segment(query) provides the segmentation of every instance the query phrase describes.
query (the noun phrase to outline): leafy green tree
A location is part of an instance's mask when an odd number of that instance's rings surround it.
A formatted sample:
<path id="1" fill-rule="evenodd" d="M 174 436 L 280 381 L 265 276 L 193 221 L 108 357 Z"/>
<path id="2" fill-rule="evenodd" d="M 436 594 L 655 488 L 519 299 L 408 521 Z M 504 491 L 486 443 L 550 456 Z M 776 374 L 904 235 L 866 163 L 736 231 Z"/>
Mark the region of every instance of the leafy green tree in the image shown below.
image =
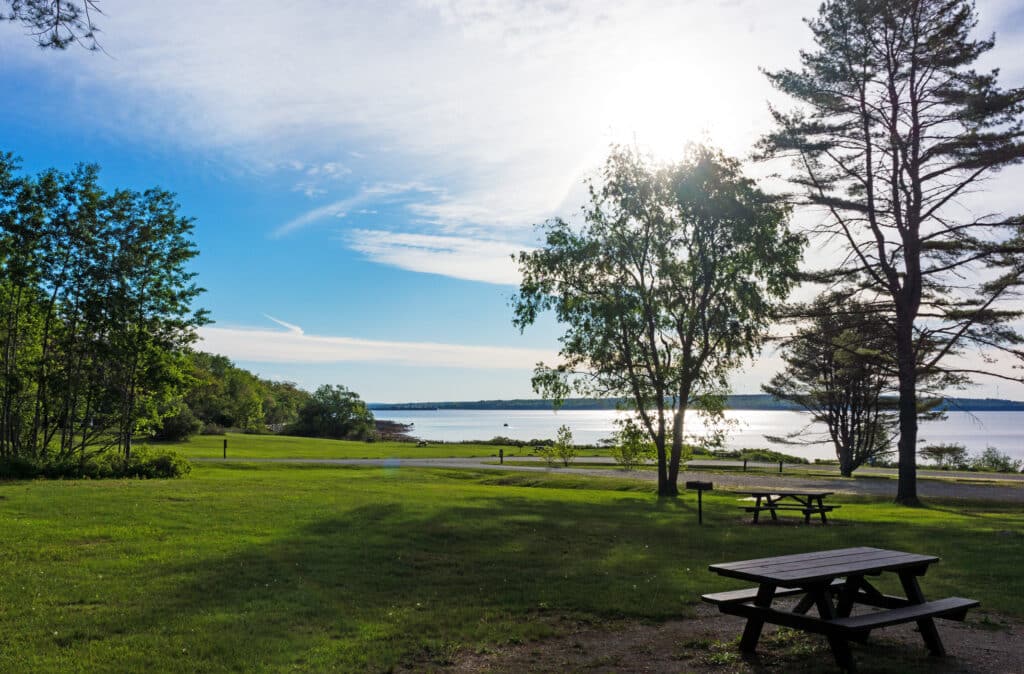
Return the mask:
<path id="1" fill-rule="evenodd" d="M 978 72 L 973 65 L 993 48 L 993 39 L 973 39 L 977 20 L 971 0 L 827 0 L 809 24 L 817 48 L 800 53 L 801 69 L 767 73 L 773 85 L 803 104 L 791 113 L 773 111 L 777 129 L 761 141 L 765 157 L 792 157 L 796 171 L 791 180 L 803 191 L 803 200 L 826 215 L 815 231 L 827 240 L 843 242 L 846 254 L 837 266 L 822 269 L 815 275 L 820 282 L 855 282 L 868 302 L 882 301 L 894 324 L 899 403 L 899 480 L 896 501 L 917 504 L 916 476 L 918 379 L 939 369 L 956 375 L 986 375 L 1020 382 L 1009 367 L 963 366 L 967 350 L 1020 360 L 1022 337 L 1011 322 L 1023 315 L 1015 297 L 1024 277 L 1022 223 L 1020 216 L 976 215 L 963 208 L 962 199 L 997 170 L 1024 160 L 1024 89 L 1000 89 L 996 71 Z"/>
<path id="2" fill-rule="evenodd" d="M 291 382 L 263 381 L 264 387 L 263 398 L 264 421 L 267 427 L 276 430 L 280 430 L 297 419 L 298 411 L 310 396 L 308 392 L 301 389 Z"/>
<path id="3" fill-rule="evenodd" d="M 184 386 L 181 350 L 194 339 L 194 328 L 205 321 L 205 313 L 190 308 L 199 291 L 186 265 L 197 252 L 191 240 L 191 221 L 178 215 L 172 196 L 158 189 L 141 193 L 119 190 L 109 194 L 99 186 L 96 166 L 81 166 L 70 172 L 46 171 L 35 177 L 17 176 L 18 164 L 10 154 L 1 154 L 0 163 L 0 325 L 0 455 L 20 456 L 37 462 L 66 461 L 74 455 L 84 462 L 90 453 L 117 445 L 128 459 L 133 434 L 150 431 Z"/>
<path id="4" fill-rule="evenodd" d="M 180 354 L 196 340 L 195 327 L 207 322 L 205 310 L 193 311 L 192 303 L 202 290 L 193 282 L 195 275 L 187 265 L 199 253 L 191 238 L 193 220 L 179 216 L 173 194 L 157 189 L 141 193 L 121 190 L 114 193 L 104 207 L 110 218 L 105 249 L 106 293 L 102 315 L 106 322 L 105 353 L 110 362 L 111 385 L 118 395 L 118 445 L 127 458 L 130 454 L 134 433 L 157 424 L 156 409 L 186 383 Z"/>
<path id="5" fill-rule="evenodd" d="M 373 414 L 357 394 L 340 385 L 335 386 L 323 385 L 316 390 L 309 399 L 300 407 L 297 422 L 288 430 L 288 434 L 310 437 L 365 440 L 373 437 L 375 427 Z"/>
<path id="6" fill-rule="evenodd" d="M 265 380 L 248 371 L 234 365 L 227 357 L 198 351 L 189 351 L 187 369 L 190 382 L 184 401 L 194 415 L 205 424 L 254 432 L 262 432 L 268 430 L 280 431 L 297 420 L 299 408 L 310 398 L 310 394 L 291 383 Z"/>
<path id="7" fill-rule="evenodd" d="M 514 324 L 522 330 L 549 309 L 567 329 L 561 338 L 561 365 L 538 364 L 533 380 L 535 390 L 559 401 L 574 389 L 583 395 L 626 397 L 658 451 L 658 494 L 676 496 L 686 411 L 694 406 L 719 414 L 729 371 L 758 351 L 775 305 L 791 288 L 803 240 L 787 230 L 788 210 L 741 174 L 739 163 L 705 147 L 693 147 L 684 161 L 670 166 L 651 166 L 631 150 L 615 146 L 606 162 L 601 186 L 590 185 L 590 204 L 584 207 L 579 227 L 557 218 L 540 226 L 545 245 L 517 257 L 522 279 L 518 296 L 513 300 Z"/>

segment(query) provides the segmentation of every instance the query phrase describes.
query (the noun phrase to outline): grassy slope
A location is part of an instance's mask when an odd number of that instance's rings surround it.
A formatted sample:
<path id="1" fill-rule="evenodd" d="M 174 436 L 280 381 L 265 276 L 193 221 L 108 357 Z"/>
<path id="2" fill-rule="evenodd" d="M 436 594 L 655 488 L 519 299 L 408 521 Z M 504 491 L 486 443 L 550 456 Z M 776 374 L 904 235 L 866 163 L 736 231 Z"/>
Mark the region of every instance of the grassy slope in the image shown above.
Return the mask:
<path id="1" fill-rule="evenodd" d="M 947 506 L 909 510 L 884 503 L 846 500 L 835 527 L 755 527 L 746 525 L 733 497 L 717 492 L 705 496 L 705 527 L 697 527 L 693 498 L 658 503 L 643 485 L 610 479 L 433 470 L 201 465 L 186 480 L 0 483 L 0 669 L 7 671 L 211 671 L 269 669 L 377 670 L 411 662 L 445 662 L 455 650 L 534 638 L 557 630 L 561 619 L 604 620 L 629 617 L 658 620 L 683 614 L 701 592 L 736 586 L 705 571 L 710 562 L 851 545 L 871 545 L 934 553 L 944 558 L 922 581 L 926 593 L 934 597 L 955 594 L 980 598 L 988 608 L 1020 616 L 1024 584 L 1018 572 L 1024 516 L 1019 508 Z"/>
<path id="2" fill-rule="evenodd" d="M 499 446 L 476 444 L 430 443 L 424 447 L 417 447 L 415 443 L 341 441 L 337 440 L 270 435 L 254 435 L 230 433 L 223 436 L 197 436 L 189 441 L 181 443 L 158 443 L 153 446 L 170 448 L 188 457 L 205 457 L 218 458 L 222 456 L 224 439 L 228 440 L 228 457 L 235 458 L 405 458 L 498 457 Z M 503 447 L 506 456 L 529 455 L 531 448 Z M 587 450 L 580 455 L 599 455 L 603 453 L 598 450 Z"/>

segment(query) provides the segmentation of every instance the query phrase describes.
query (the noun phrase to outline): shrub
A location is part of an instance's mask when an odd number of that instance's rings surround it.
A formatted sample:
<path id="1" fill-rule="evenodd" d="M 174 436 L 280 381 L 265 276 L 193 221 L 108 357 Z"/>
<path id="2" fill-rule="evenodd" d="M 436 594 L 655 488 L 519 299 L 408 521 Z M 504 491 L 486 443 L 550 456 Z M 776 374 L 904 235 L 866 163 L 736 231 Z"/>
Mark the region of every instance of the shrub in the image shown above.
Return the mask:
<path id="1" fill-rule="evenodd" d="M 226 435 L 226 428 L 216 423 L 211 422 L 202 427 L 201 434 L 204 435 Z"/>
<path id="2" fill-rule="evenodd" d="M 968 453 L 966 447 L 960 444 L 940 444 L 927 446 L 923 448 L 919 452 L 922 458 L 933 462 L 940 468 L 945 470 L 954 469 L 962 469 L 968 467 Z"/>
<path id="3" fill-rule="evenodd" d="M 25 457 L 13 456 L 0 457 L 0 478 L 7 479 L 29 479 L 35 477 L 39 474 L 38 466 L 33 462 Z"/>
<path id="4" fill-rule="evenodd" d="M 185 441 L 203 429 L 203 422 L 195 416 L 189 407 L 181 402 L 172 414 L 162 419 L 160 427 L 153 435 L 153 440 L 164 441 Z"/>
<path id="5" fill-rule="evenodd" d="M 649 439 L 648 434 L 631 419 L 627 419 L 619 423 L 619 429 L 615 435 L 615 443 L 610 451 L 611 455 L 624 470 L 632 470 L 646 461 L 656 456 L 656 448 L 653 442 Z"/>
<path id="6" fill-rule="evenodd" d="M 542 445 L 538 445 L 534 447 L 534 453 L 544 459 L 548 466 L 552 466 L 556 465 L 557 457 L 553 444 L 546 444 Z"/>
<path id="7" fill-rule="evenodd" d="M 50 479 L 75 479 L 79 478 L 100 479 L 123 478 L 174 478 L 183 477 L 191 471 L 191 465 L 187 460 L 173 452 L 166 450 L 155 451 L 140 447 L 127 459 L 117 451 L 108 451 L 83 459 L 77 457 L 49 458 L 38 461 L 17 457 L 6 457 L 0 461 L 0 478 L 13 479 L 29 479 L 39 477 Z"/>
<path id="8" fill-rule="evenodd" d="M 999 451 L 995 448 L 990 446 L 985 449 L 981 454 L 973 458 L 971 462 L 971 468 L 975 470 L 995 472 L 1020 472 L 1023 461 L 1014 459 L 1008 455 Z"/>
<path id="9" fill-rule="evenodd" d="M 557 431 L 556 440 L 552 446 L 555 456 L 567 467 L 574 460 L 578 453 L 578 449 L 573 443 L 573 438 L 571 430 L 567 425 L 561 425 Z"/>

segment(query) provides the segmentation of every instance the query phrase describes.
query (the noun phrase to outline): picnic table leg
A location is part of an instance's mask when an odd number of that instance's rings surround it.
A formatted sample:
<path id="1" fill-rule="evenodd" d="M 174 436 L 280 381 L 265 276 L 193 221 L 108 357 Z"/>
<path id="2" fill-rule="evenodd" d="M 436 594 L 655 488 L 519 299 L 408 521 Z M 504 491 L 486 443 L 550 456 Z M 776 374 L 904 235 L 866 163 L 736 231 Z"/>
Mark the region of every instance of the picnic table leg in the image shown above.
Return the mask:
<path id="1" fill-rule="evenodd" d="M 847 617 L 851 614 L 852 608 L 855 602 L 855 598 L 864 581 L 862 576 L 849 576 L 840 591 L 836 607 L 836 615 L 839 617 Z"/>
<path id="2" fill-rule="evenodd" d="M 827 522 L 826 512 L 824 508 L 822 497 L 818 497 L 817 499 L 821 520 L 823 525 L 828 523 Z"/>
<path id="3" fill-rule="evenodd" d="M 760 509 L 761 507 L 761 500 L 762 498 L 759 494 L 756 498 L 755 506 L 753 516 L 753 523 L 756 524 L 758 523 Z"/>
<path id="4" fill-rule="evenodd" d="M 780 499 L 776 500 L 773 500 L 770 495 L 766 497 L 768 507 L 770 508 L 770 513 L 773 521 L 777 521 L 778 519 L 775 507 L 774 507 Z"/>
<path id="5" fill-rule="evenodd" d="M 940 657 L 945 655 L 945 650 L 933 619 L 929 617 L 916 621 L 921 635 L 927 647 L 932 655 Z M 914 604 L 924 603 L 925 599 L 913 570 L 902 570 L 898 574 L 905 593 L 909 601 Z"/>
<path id="6" fill-rule="evenodd" d="M 827 635 L 828 640 L 835 659 L 840 668 L 846 672 L 855 672 L 855 665 L 848 641 L 841 637 L 833 635 Z M 816 604 L 820 617 L 824 620 L 831 620 L 837 617 L 836 611 L 832 603 L 830 591 L 826 588 L 813 590 L 815 596 Z"/>
<path id="7" fill-rule="evenodd" d="M 743 632 L 740 643 L 740 648 L 741 652 L 750 653 L 754 652 L 758 643 L 764 623 L 763 618 L 755 617 L 749 617 Z M 754 602 L 754 605 L 765 608 L 770 607 L 776 589 L 774 585 L 768 584 L 761 584 Z"/>
<path id="8" fill-rule="evenodd" d="M 807 613 L 811 607 L 815 606 L 821 592 L 829 588 L 826 584 L 821 586 L 813 586 L 808 589 L 806 593 L 793 608 L 793 612 L 802 615 Z"/>

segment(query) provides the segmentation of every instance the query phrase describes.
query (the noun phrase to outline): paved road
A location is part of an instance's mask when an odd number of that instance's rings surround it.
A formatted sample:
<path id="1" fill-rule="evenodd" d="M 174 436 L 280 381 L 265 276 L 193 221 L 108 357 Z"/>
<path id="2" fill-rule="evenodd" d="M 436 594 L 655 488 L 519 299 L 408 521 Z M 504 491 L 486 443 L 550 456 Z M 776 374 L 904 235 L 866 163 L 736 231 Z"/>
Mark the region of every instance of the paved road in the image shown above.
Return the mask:
<path id="1" fill-rule="evenodd" d="M 514 457 L 515 464 L 499 465 L 493 457 L 475 458 L 383 459 L 221 458 L 193 458 L 194 461 L 251 463 L 255 462 L 396 467 L 413 467 L 497 470 L 618 477 L 655 482 L 656 474 L 649 470 L 631 471 L 597 468 L 550 468 L 531 457 Z M 895 497 L 897 482 L 892 479 L 846 479 L 838 477 L 787 476 L 770 473 L 744 472 L 709 472 L 697 470 L 686 470 L 680 480 L 713 481 L 717 487 L 731 489 L 778 487 L 790 489 L 803 489 L 841 493 Z M 923 498 L 954 498 L 1024 503 L 1024 482 L 1014 479 L 1001 482 L 981 483 L 962 482 L 951 479 L 920 479 L 918 483 L 918 493 Z M 601 461 L 591 457 L 583 459 L 588 462 L 611 463 L 610 459 Z M 966 472 L 964 475 L 976 480 L 980 474 Z M 931 471 L 945 478 L 952 474 L 939 471 Z M 539 465 L 521 465 L 535 462 Z"/>

